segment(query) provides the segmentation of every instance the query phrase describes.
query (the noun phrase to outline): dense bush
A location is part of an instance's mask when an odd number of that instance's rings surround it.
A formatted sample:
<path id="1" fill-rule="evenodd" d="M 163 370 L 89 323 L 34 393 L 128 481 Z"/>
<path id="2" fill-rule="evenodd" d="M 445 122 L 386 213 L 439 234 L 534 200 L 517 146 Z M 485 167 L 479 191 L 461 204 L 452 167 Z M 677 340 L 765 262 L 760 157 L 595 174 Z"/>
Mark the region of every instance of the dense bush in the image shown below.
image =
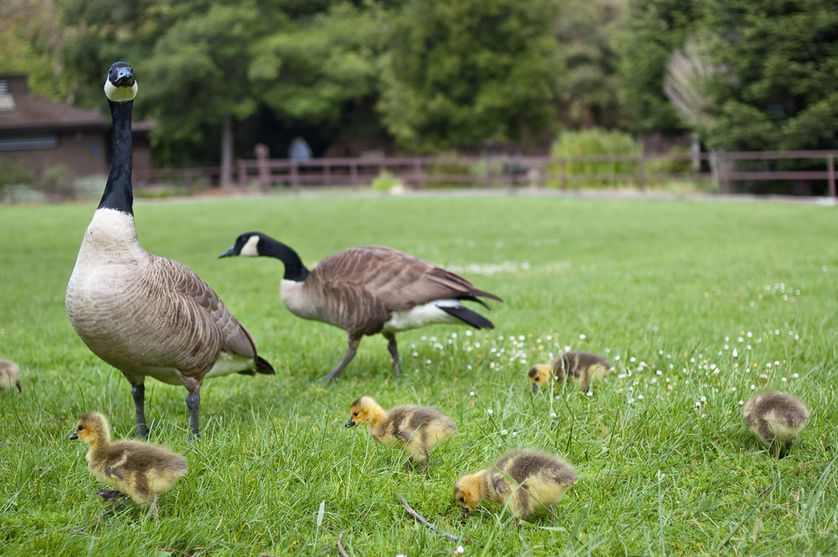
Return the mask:
<path id="1" fill-rule="evenodd" d="M 551 162 L 547 169 L 547 186 L 552 187 L 563 187 L 574 188 L 632 184 L 637 182 L 639 166 L 636 160 L 579 160 L 588 157 L 633 157 L 641 155 L 642 147 L 628 134 L 594 128 L 580 131 L 567 131 L 562 133 L 553 145 L 551 152 Z"/>

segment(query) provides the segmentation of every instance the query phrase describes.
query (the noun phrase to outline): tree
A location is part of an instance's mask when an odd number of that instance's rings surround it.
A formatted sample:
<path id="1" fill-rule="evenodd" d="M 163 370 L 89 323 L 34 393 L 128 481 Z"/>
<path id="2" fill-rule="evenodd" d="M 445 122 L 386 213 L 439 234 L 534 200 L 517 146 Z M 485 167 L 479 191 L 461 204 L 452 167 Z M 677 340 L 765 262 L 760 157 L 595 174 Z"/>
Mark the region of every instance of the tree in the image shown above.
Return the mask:
<path id="1" fill-rule="evenodd" d="M 767 149 L 835 149 L 838 145 L 838 91 L 835 87 L 835 79 L 838 74 L 838 13 L 834 0 L 795 0 L 756 2 L 745 0 L 707 0 L 705 26 L 711 41 L 710 49 L 715 62 L 724 69 L 711 83 L 716 116 L 707 133 L 707 142 L 711 147 L 728 150 Z"/>
<path id="2" fill-rule="evenodd" d="M 462 0 L 455 2 L 444 0 L 409 0 L 393 19 L 386 54 L 383 60 L 383 81 L 379 108 L 385 126 L 402 147 L 427 152 L 463 147 L 480 148 L 486 140 L 504 141 L 520 141 L 552 128 L 555 119 L 560 63 L 558 44 L 553 36 L 557 14 L 555 1 L 549 0 Z"/>
<path id="3" fill-rule="evenodd" d="M 623 126 L 635 133 L 653 133 L 674 134 L 683 131 L 684 127 L 672 105 L 664 94 L 663 85 L 666 66 L 674 51 L 684 45 L 687 36 L 700 22 L 701 11 L 697 0 L 632 0 L 630 4 L 630 14 L 623 29 L 619 34 L 615 44 L 619 54 L 619 71 L 621 82 L 619 93 Z"/>

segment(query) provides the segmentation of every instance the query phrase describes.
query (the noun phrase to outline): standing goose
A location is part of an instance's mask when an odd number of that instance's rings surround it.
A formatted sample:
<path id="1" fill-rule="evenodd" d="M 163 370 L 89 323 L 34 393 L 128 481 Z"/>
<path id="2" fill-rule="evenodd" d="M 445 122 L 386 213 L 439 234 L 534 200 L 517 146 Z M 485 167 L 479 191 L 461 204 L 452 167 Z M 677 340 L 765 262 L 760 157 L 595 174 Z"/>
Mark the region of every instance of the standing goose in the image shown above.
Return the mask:
<path id="1" fill-rule="evenodd" d="M 189 392 L 186 401 L 190 416 L 190 430 L 196 437 L 199 432 L 200 387 L 204 378 L 237 372 L 252 375 L 256 373 L 275 374 L 272 366 L 258 355 L 251 336 L 225 307 L 213 289 L 183 264 L 147 253 L 138 242 L 132 208 L 132 107 L 138 86 L 131 67 L 125 62 L 116 62 L 110 67 L 104 89 L 112 114 L 112 165 L 103 196 L 85 233 L 65 296 L 65 305 L 74 329 L 93 353 L 122 372 L 131 384 L 136 413 L 136 433 L 143 438 L 148 434 L 144 412 L 144 377 L 149 376 L 170 384 L 183 384 Z"/>
<path id="2" fill-rule="evenodd" d="M 292 248 L 260 232 L 250 232 L 239 235 L 232 247 L 219 256 L 265 256 L 280 259 L 284 265 L 284 274 L 280 290 L 281 298 L 288 309 L 297 316 L 334 325 L 346 331 L 348 336 L 348 349 L 341 361 L 322 380 L 329 381 L 338 377 L 353 359 L 362 337 L 380 333 L 387 339 L 394 374 L 401 372 L 395 333 L 437 323 L 451 323 L 466 324 L 478 329 L 493 329 L 494 323 L 461 304 L 464 300 L 477 302 L 487 307 L 479 297 L 502 301 L 498 296 L 478 289 L 466 279 L 442 268 L 427 263 L 405 253 L 387 247 L 367 246 L 354 247 L 334 254 L 309 271 Z"/>

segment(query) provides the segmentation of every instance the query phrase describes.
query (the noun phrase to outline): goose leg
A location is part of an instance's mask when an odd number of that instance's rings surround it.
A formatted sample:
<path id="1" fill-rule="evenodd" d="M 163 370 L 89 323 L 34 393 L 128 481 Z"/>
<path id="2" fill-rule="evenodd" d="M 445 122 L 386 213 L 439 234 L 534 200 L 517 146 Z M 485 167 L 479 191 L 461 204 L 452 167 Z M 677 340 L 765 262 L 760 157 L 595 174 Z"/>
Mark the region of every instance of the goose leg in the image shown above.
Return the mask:
<path id="1" fill-rule="evenodd" d="M 200 398 L 200 382 L 193 378 L 182 377 L 182 380 L 189 392 L 186 398 L 186 403 L 189 410 L 190 420 L 190 431 L 193 438 L 199 437 L 199 420 Z"/>
<path id="2" fill-rule="evenodd" d="M 350 336 L 348 339 L 348 349 L 344 356 L 337 366 L 321 379 L 321 382 L 328 382 L 337 378 L 344 370 L 356 355 L 357 349 L 360 343 L 360 338 Z"/>
<path id="3" fill-rule="evenodd" d="M 143 439 L 147 439 L 149 432 L 146 422 L 144 412 L 144 383 L 131 384 L 133 398 L 135 406 L 136 420 L 136 435 Z"/>
<path id="4" fill-rule="evenodd" d="M 392 362 L 392 371 L 395 376 L 399 376 L 401 372 L 401 367 L 396 338 L 394 333 L 383 333 L 383 335 L 388 341 L 388 350 L 391 356 Z"/>

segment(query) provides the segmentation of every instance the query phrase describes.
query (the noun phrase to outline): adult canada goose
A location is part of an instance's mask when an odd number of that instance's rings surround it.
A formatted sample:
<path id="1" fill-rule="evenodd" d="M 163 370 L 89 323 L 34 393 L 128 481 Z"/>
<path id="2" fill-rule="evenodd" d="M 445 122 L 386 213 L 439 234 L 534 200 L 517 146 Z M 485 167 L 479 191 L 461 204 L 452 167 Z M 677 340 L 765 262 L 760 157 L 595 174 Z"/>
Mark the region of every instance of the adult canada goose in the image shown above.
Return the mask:
<path id="1" fill-rule="evenodd" d="M 256 373 L 275 374 L 270 364 L 258 356 L 252 337 L 225 307 L 215 292 L 191 270 L 172 260 L 150 254 L 138 242 L 132 208 L 132 107 L 138 86 L 131 67 L 126 62 L 116 62 L 110 67 L 104 89 L 111 108 L 113 156 L 111 169 L 101 201 L 85 233 L 65 296 L 65 305 L 74 329 L 94 354 L 121 371 L 131 384 L 136 413 L 136 432 L 142 438 L 148 434 L 144 412 L 144 377 L 149 376 L 170 384 L 183 384 L 189 392 L 186 399 L 192 434 L 199 434 L 200 387 L 204 378 L 237 372 L 252 375 Z"/>
<path id="2" fill-rule="evenodd" d="M 266 256 L 281 260 L 285 267 L 280 290 L 281 298 L 288 309 L 297 316 L 334 325 L 346 331 L 348 336 L 348 349 L 341 361 L 322 379 L 328 381 L 337 378 L 354 357 L 362 337 L 380 333 L 387 339 L 394 374 L 401 372 L 395 333 L 437 323 L 453 323 L 466 324 L 478 329 L 494 329 L 492 322 L 463 305 L 462 301 L 477 302 L 487 307 L 480 297 L 502 301 L 498 296 L 478 289 L 465 278 L 394 249 L 375 246 L 360 246 L 344 250 L 327 258 L 310 271 L 292 248 L 259 231 L 240 234 L 232 247 L 219 256 Z"/>

